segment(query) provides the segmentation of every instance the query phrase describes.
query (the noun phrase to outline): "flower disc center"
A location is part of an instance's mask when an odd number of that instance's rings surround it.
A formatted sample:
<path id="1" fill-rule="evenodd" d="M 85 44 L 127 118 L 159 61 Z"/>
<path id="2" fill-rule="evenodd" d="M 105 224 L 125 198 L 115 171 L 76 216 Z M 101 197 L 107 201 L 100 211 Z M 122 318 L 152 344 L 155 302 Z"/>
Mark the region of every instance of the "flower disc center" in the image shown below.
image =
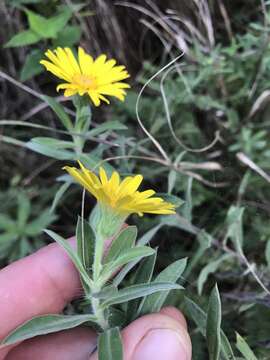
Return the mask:
<path id="1" fill-rule="evenodd" d="M 86 90 L 93 90 L 97 88 L 97 82 L 96 78 L 88 75 L 80 74 L 75 74 L 73 78 L 73 82 L 77 84 L 79 86 Z"/>

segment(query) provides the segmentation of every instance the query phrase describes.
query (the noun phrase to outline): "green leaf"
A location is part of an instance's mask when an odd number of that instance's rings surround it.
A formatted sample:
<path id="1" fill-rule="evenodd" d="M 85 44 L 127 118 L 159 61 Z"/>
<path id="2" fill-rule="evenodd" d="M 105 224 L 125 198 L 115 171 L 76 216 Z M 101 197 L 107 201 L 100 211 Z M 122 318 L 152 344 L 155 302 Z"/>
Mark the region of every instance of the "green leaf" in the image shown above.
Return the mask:
<path id="1" fill-rule="evenodd" d="M 72 160 L 75 158 L 75 154 L 73 152 L 62 149 L 60 149 L 52 148 L 51 146 L 37 143 L 33 141 L 28 141 L 25 145 L 28 149 L 49 157 L 60 160 Z"/>
<path id="2" fill-rule="evenodd" d="M 9 230 L 13 230 L 16 226 L 15 220 L 14 222 L 8 215 L 4 214 L 0 214 L 0 229 L 3 229 L 8 231 Z"/>
<path id="3" fill-rule="evenodd" d="M 192 220 L 192 207 L 193 209 L 192 200 L 192 190 L 193 178 L 191 177 L 189 177 L 186 191 L 185 196 L 185 200 L 186 200 L 183 208 L 182 211 L 184 218 L 186 218 L 191 224 Z"/>
<path id="4" fill-rule="evenodd" d="M 93 262 L 94 258 L 95 240 L 95 235 L 89 223 L 84 219 L 83 219 L 79 216 L 78 218 L 76 230 L 76 234 L 77 248 L 78 255 L 83 265 L 88 273 L 91 269 Z"/>
<path id="5" fill-rule="evenodd" d="M 243 249 L 243 225 L 242 227 L 243 220 L 244 208 L 241 207 L 231 206 L 228 212 L 227 216 L 228 230 L 226 236 L 226 238 L 230 237 L 233 242 L 235 247 L 239 254 L 243 253 L 242 247 Z"/>
<path id="6" fill-rule="evenodd" d="M 81 277 L 86 285 L 89 287 L 91 281 L 78 256 L 75 251 L 71 247 L 67 241 L 63 238 L 54 232 L 50 230 L 46 229 L 45 232 L 46 233 L 53 239 L 65 250 L 68 255 L 79 272 Z"/>
<path id="7" fill-rule="evenodd" d="M 66 112 L 62 105 L 55 100 L 54 98 L 47 96 L 43 95 L 42 98 L 50 107 L 55 113 L 58 117 L 64 126 L 67 130 L 71 130 L 73 129 L 73 125 L 71 120 L 69 116 Z"/>
<path id="8" fill-rule="evenodd" d="M 117 236 L 113 241 L 106 257 L 105 256 L 104 264 L 106 264 L 116 259 L 125 251 L 133 247 L 134 246 L 137 235 L 137 230 L 136 226 L 129 226 L 120 231 L 120 232 Z"/>
<path id="9" fill-rule="evenodd" d="M 164 224 L 158 224 L 158 225 L 154 227 L 148 231 L 137 241 L 137 245 L 145 245 L 151 241 L 151 240 L 158 231 L 163 225 Z M 137 264 L 139 260 L 136 260 L 126 265 L 115 277 L 113 282 L 115 286 L 118 286 L 122 281 L 131 269 Z"/>
<path id="10" fill-rule="evenodd" d="M 245 360 L 258 360 L 254 353 L 250 348 L 246 341 L 245 341 L 243 337 L 241 337 L 237 332 L 236 334 L 236 346 L 237 348 L 241 353 L 244 356 Z"/>
<path id="11" fill-rule="evenodd" d="M 187 297 L 185 297 L 185 307 L 188 314 L 190 318 L 194 321 L 202 335 L 206 337 L 206 328 L 207 316 L 206 314 L 197 304 Z M 226 336 L 222 330 L 221 331 L 221 351 L 224 358 L 224 359 L 229 360 L 235 360 L 235 357 L 230 344 Z"/>
<path id="12" fill-rule="evenodd" d="M 31 205 L 29 200 L 24 193 L 20 193 L 18 196 L 18 208 L 17 221 L 18 227 L 22 230 L 23 230 L 30 215 L 31 209 Z"/>
<path id="13" fill-rule="evenodd" d="M 199 295 L 203 294 L 202 293 L 203 287 L 207 279 L 210 274 L 215 272 L 222 263 L 232 257 L 231 256 L 230 254 L 225 254 L 218 259 L 214 261 L 209 262 L 209 264 L 208 264 L 202 269 L 198 278 L 197 286 Z"/>
<path id="14" fill-rule="evenodd" d="M 270 268 L 270 240 L 268 240 L 265 251 L 265 255 L 269 270 Z"/>
<path id="15" fill-rule="evenodd" d="M 209 360 L 219 360 L 220 348 L 220 343 L 221 321 L 221 304 L 220 297 L 217 285 L 216 284 L 212 291 L 210 296 L 207 315 L 206 332 L 206 336 L 208 347 L 209 356 Z"/>
<path id="16" fill-rule="evenodd" d="M 119 121 L 108 121 L 104 123 L 99 125 L 94 129 L 86 133 L 87 136 L 91 136 L 93 137 L 98 135 L 106 131 L 111 130 L 111 131 L 116 130 L 126 130 L 127 128 L 127 126 L 126 126 Z"/>
<path id="17" fill-rule="evenodd" d="M 103 308 L 113 305 L 126 302 L 137 298 L 146 296 L 157 292 L 174 290 L 178 289 L 179 290 L 183 289 L 183 287 L 179 285 L 168 282 L 164 282 L 160 283 L 152 282 L 153 283 L 135 285 L 119 290 L 117 294 L 112 296 L 108 299 L 103 302 L 102 305 Z"/>
<path id="18" fill-rule="evenodd" d="M 56 216 L 50 212 L 50 209 L 44 209 L 39 216 L 29 223 L 28 223 L 26 228 L 25 229 L 25 234 L 32 237 L 37 235 L 40 234 L 43 230 L 45 228 L 53 222 L 56 218 Z"/>
<path id="19" fill-rule="evenodd" d="M 171 203 L 176 206 L 174 207 L 179 207 L 185 203 L 185 201 L 178 197 L 177 196 L 165 193 L 156 193 L 155 196 L 160 197 L 166 201 Z"/>
<path id="20" fill-rule="evenodd" d="M 176 283 L 181 276 L 185 269 L 186 268 L 187 260 L 186 258 L 175 261 L 157 275 L 153 283 L 167 282 Z M 143 299 L 138 310 L 138 316 L 141 315 L 154 312 L 158 312 L 162 307 L 169 293 L 169 291 L 149 296 L 145 299 Z"/>
<path id="21" fill-rule="evenodd" d="M 151 282 L 157 255 L 157 251 L 154 251 L 156 252 L 152 255 L 146 258 L 141 261 L 139 266 L 137 269 L 133 279 L 132 278 L 132 283 L 135 284 L 147 283 Z M 133 300 L 128 303 L 127 312 L 127 318 L 131 321 L 135 319 L 139 303 L 139 300 L 135 299 L 136 300 Z"/>
<path id="22" fill-rule="evenodd" d="M 149 283 L 152 279 L 154 268 L 157 256 L 157 251 L 155 251 L 152 255 L 146 258 L 141 261 L 139 266 L 138 269 L 137 269 L 133 280 L 134 284 L 147 283 Z"/>
<path id="23" fill-rule="evenodd" d="M 69 182 L 64 182 L 57 191 L 54 197 L 54 199 L 50 209 L 50 213 L 52 213 L 54 212 L 62 197 L 69 187 L 70 187 L 71 183 Z"/>
<path id="24" fill-rule="evenodd" d="M 24 9 L 27 16 L 29 24 L 31 30 L 38 34 L 42 38 L 56 38 L 59 31 L 63 29 L 72 15 L 72 11 L 67 7 L 65 7 L 60 14 L 49 18 L 46 18 L 28 9 Z"/>
<path id="25" fill-rule="evenodd" d="M 6 43 L 4 47 L 17 47 L 29 45 L 39 42 L 41 38 L 38 34 L 30 30 L 25 30 L 15 35 Z"/>
<path id="26" fill-rule="evenodd" d="M 84 323 L 89 322 L 96 322 L 96 318 L 92 315 L 86 314 L 88 315 L 46 315 L 35 317 L 25 323 L 17 328 L 4 339 L 1 344 L 8 345 L 31 338 L 36 336 L 43 335 L 56 332 L 63 330 L 74 328 Z"/>
<path id="27" fill-rule="evenodd" d="M 73 148 L 74 146 L 73 142 L 60 140 L 55 138 L 47 137 L 35 137 L 31 139 L 32 142 L 38 144 L 42 146 L 47 146 L 53 148 L 57 150 L 60 149 Z"/>
<path id="28" fill-rule="evenodd" d="M 140 260 L 141 258 L 146 257 L 151 255 L 156 251 L 146 246 L 140 246 L 134 248 L 128 249 L 124 251 L 116 258 L 112 261 L 104 265 L 103 269 L 100 276 L 101 282 L 103 283 L 107 281 L 118 268 L 132 261 L 136 260 Z"/>
<path id="29" fill-rule="evenodd" d="M 42 58 L 43 57 L 43 53 L 39 50 L 36 49 L 29 53 L 26 58 L 23 66 L 20 73 L 20 80 L 23 82 L 27 80 L 32 78 L 32 77 L 41 73 L 44 69 L 40 63 L 39 62 Z"/>
<path id="30" fill-rule="evenodd" d="M 81 30 L 80 26 L 74 25 L 75 26 L 71 26 L 67 25 L 59 34 L 58 32 L 57 38 L 53 40 L 53 46 L 54 48 L 59 47 L 71 47 L 75 44 L 79 42 L 81 35 Z"/>
<path id="31" fill-rule="evenodd" d="M 123 358 L 123 354 L 121 336 L 120 332 L 118 327 L 114 327 L 116 328 L 109 329 L 99 335 L 98 342 L 98 359 L 101 360 L 122 360 Z"/>

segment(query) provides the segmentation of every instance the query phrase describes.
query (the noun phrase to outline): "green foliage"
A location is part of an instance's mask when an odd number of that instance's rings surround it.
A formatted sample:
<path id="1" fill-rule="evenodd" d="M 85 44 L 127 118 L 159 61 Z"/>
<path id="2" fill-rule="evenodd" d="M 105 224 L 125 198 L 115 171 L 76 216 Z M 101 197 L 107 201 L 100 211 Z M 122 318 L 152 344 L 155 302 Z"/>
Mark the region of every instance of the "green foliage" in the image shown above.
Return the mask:
<path id="1" fill-rule="evenodd" d="M 68 25 L 73 15 L 73 11 L 69 6 L 61 5 L 56 10 L 58 14 L 46 17 L 31 10 L 25 7 L 23 9 L 27 19 L 28 24 L 28 28 L 14 35 L 5 45 L 5 47 L 10 48 L 19 47 L 38 44 L 44 42 L 48 48 L 47 41 L 50 41 L 50 47 L 55 48 L 58 46 L 65 47 L 65 46 L 70 47 L 77 43 L 80 39 L 81 35 L 81 30 L 79 26 L 75 25 Z M 20 73 L 20 78 L 22 82 L 30 79 L 34 76 L 39 74 L 45 70 L 39 63 L 42 58 L 44 58 L 44 51 L 37 49 L 33 49 L 27 56 Z M 33 3 L 38 3 L 39 1 L 28 0 L 20 1 L 15 0 L 13 5 L 25 5 Z"/>
<path id="2" fill-rule="evenodd" d="M 209 1 L 209 19 L 199 15 L 193 1 L 181 3 L 181 9 L 175 1 L 155 2 L 162 14 L 163 6 L 172 9 L 175 17 L 164 32 L 159 21 L 156 33 L 149 32 L 145 40 L 143 50 L 150 48 L 151 58 L 143 51 L 141 56 L 133 46 L 126 49 L 125 59 L 133 58 L 142 59 L 142 64 L 131 65 L 132 87 L 125 102 L 120 104 L 115 103 L 92 112 L 85 98 L 74 98 L 75 114 L 69 102 L 62 103 L 55 99 L 55 85 L 48 86 L 36 78 L 33 82 L 35 88 L 54 95 L 39 98 L 40 103 L 34 105 L 24 97 L 20 103 L 22 91 L 18 91 L 18 100 L 7 99 L 7 107 L 12 108 L 15 102 L 19 108 L 1 121 L 3 152 L 3 162 L 14 164 L 14 174 L 24 175 L 36 171 L 36 163 L 59 160 L 33 180 L 40 188 L 49 187 L 51 208 L 48 208 L 48 197 L 41 192 L 38 206 L 20 187 L 17 195 L 10 200 L 8 168 L 4 166 L 1 173 L 0 216 L 0 260 L 5 264 L 34 251 L 45 243 L 42 229 L 49 226 L 55 219 L 54 211 L 59 215 L 59 230 L 50 233 L 67 251 L 82 274 L 88 312 L 91 299 L 99 300 L 109 313 L 110 330 L 102 333 L 99 340 L 100 358 L 112 353 L 122 359 L 119 330 L 140 315 L 159 310 L 163 305 L 173 304 L 183 310 L 191 322 L 190 331 L 192 337 L 194 360 L 210 358 L 224 360 L 257 358 L 264 360 L 269 359 L 269 278 L 270 272 L 269 179 L 269 87 L 270 83 L 269 2 L 265 2 L 266 13 L 264 18 L 259 1 L 218 2 Z M 96 171 L 101 164 L 110 174 L 115 167 L 124 175 L 139 173 L 144 175 L 147 186 L 162 191 L 161 196 L 181 206 L 174 216 L 132 218 L 127 222 L 138 225 L 139 237 L 136 244 L 137 229 L 130 225 L 116 236 L 104 260 L 102 278 L 104 287 L 91 293 L 96 234 L 97 213 L 92 212 L 90 221 L 78 219 L 76 232 L 78 251 L 76 255 L 63 238 L 74 234 L 76 218 L 81 211 L 80 195 L 70 177 L 61 173 L 60 167 L 78 160 Z M 6 43 L 4 51 L 11 57 L 18 54 L 22 67 L 16 78 L 26 82 L 43 70 L 39 64 L 45 49 L 60 46 L 73 46 L 88 44 L 94 26 L 89 28 L 87 10 L 80 12 L 84 3 L 67 7 L 50 0 L 48 7 L 38 0 L 12 0 L 8 6 L 16 7 L 23 20 Z M 140 120 L 158 144 L 159 150 L 140 128 L 136 114 L 136 103 L 139 90 L 155 73 L 181 52 L 181 45 L 185 40 L 187 45 L 186 54 L 150 82 L 137 103 Z M 159 34 L 161 40 L 170 45 L 170 57 L 155 39 L 155 34 Z M 21 159 L 28 159 L 26 171 L 17 159 L 16 145 Z M 85 211 L 87 215 L 94 203 L 85 196 Z M 185 299 L 182 291 L 173 290 L 176 282 L 186 287 Z M 13 67 L 3 62 L 3 70 L 14 75 Z M 196 151 L 208 146 L 215 138 L 218 131 L 217 141 L 205 151 Z M 100 31 L 99 44 L 104 45 L 104 32 Z M 126 35 L 133 39 L 134 29 L 130 28 Z M 59 189 L 52 187 L 58 175 Z M 126 31 L 125 24 L 121 24 L 119 34 Z M 208 296 L 217 282 L 220 294 L 215 290 Z M 208 30 L 199 28 L 205 22 L 209 25 Z M 177 27 L 181 22 L 186 24 L 177 33 Z M 168 159 L 161 155 L 160 148 L 164 150 Z M 212 25 L 214 41 L 210 44 Z M 222 330 L 220 301 L 219 296 L 222 301 Z M 163 21 L 167 21 L 168 14 L 164 13 Z M 155 249 L 146 246 L 150 241 Z M 120 264 L 122 269 L 113 274 Z M 226 12 L 219 12 L 224 5 Z M 192 16 L 184 19 L 191 12 Z"/>
<path id="3" fill-rule="evenodd" d="M 0 198 L 5 196 L 6 206 L 2 205 L 3 209 L 0 208 L 0 259 L 9 259 L 9 262 L 24 256 L 32 252 L 37 248 L 43 245 L 45 241 L 41 241 L 40 236 L 44 228 L 51 224 L 56 218 L 54 214 L 52 214 L 48 208 L 43 209 L 40 213 L 36 213 L 37 207 L 32 204 L 26 193 L 21 191 L 14 196 L 14 193 L 6 194 L 0 194 Z"/>
<path id="4" fill-rule="evenodd" d="M 123 355 L 120 332 L 118 328 L 113 328 L 106 331 L 99 336 L 98 343 L 98 356 L 99 360 L 121 360 L 123 359 Z"/>
<path id="5" fill-rule="evenodd" d="M 95 317 L 91 315 L 87 314 L 88 315 L 71 315 L 73 316 L 65 315 L 45 315 L 38 317 L 32 319 L 19 327 L 14 331 L 3 341 L 6 345 L 15 343 L 16 342 L 25 340 L 37 336 L 73 328 L 83 324 L 96 321 Z"/>

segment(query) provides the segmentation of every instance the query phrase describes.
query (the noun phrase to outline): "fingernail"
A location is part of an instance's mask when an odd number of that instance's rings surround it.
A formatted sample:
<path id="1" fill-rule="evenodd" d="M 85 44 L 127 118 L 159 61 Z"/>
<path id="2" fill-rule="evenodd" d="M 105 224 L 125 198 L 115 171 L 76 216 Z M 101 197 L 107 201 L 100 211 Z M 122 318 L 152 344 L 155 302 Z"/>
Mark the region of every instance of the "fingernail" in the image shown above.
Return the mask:
<path id="1" fill-rule="evenodd" d="M 176 331 L 169 329 L 155 329 L 150 331 L 146 335 L 140 342 L 137 346 L 132 360 L 166 360 L 164 359 L 173 360 L 191 360 L 187 352 L 186 346 L 184 341 L 181 337 Z"/>

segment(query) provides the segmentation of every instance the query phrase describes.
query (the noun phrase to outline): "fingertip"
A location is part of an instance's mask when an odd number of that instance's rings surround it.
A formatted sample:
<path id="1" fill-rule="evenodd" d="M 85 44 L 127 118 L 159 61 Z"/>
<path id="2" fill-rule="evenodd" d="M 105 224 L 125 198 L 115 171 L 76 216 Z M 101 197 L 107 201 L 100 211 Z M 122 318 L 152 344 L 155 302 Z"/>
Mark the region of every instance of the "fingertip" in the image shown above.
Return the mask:
<path id="1" fill-rule="evenodd" d="M 177 321 L 186 329 L 187 329 L 187 323 L 185 318 L 182 312 L 177 309 L 177 308 L 170 306 L 166 307 L 165 307 L 160 310 L 160 313 L 168 316 Z"/>
<path id="2" fill-rule="evenodd" d="M 170 308 L 163 313 L 150 314 L 142 317 L 136 320 L 125 328 L 122 332 L 122 338 L 124 349 L 124 360 L 136 360 L 138 359 L 151 360 L 154 356 L 155 360 L 164 359 L 168 359 L 172 360 L 176 359 L 187 360 L 191 360 L 191 341 L 186 328 L 183 324 L 183 316 L 176 309 Z M 177 314 L 177 318 L 172 316 Z M 171 315 L 165 314 L 167 312 Z"/>

